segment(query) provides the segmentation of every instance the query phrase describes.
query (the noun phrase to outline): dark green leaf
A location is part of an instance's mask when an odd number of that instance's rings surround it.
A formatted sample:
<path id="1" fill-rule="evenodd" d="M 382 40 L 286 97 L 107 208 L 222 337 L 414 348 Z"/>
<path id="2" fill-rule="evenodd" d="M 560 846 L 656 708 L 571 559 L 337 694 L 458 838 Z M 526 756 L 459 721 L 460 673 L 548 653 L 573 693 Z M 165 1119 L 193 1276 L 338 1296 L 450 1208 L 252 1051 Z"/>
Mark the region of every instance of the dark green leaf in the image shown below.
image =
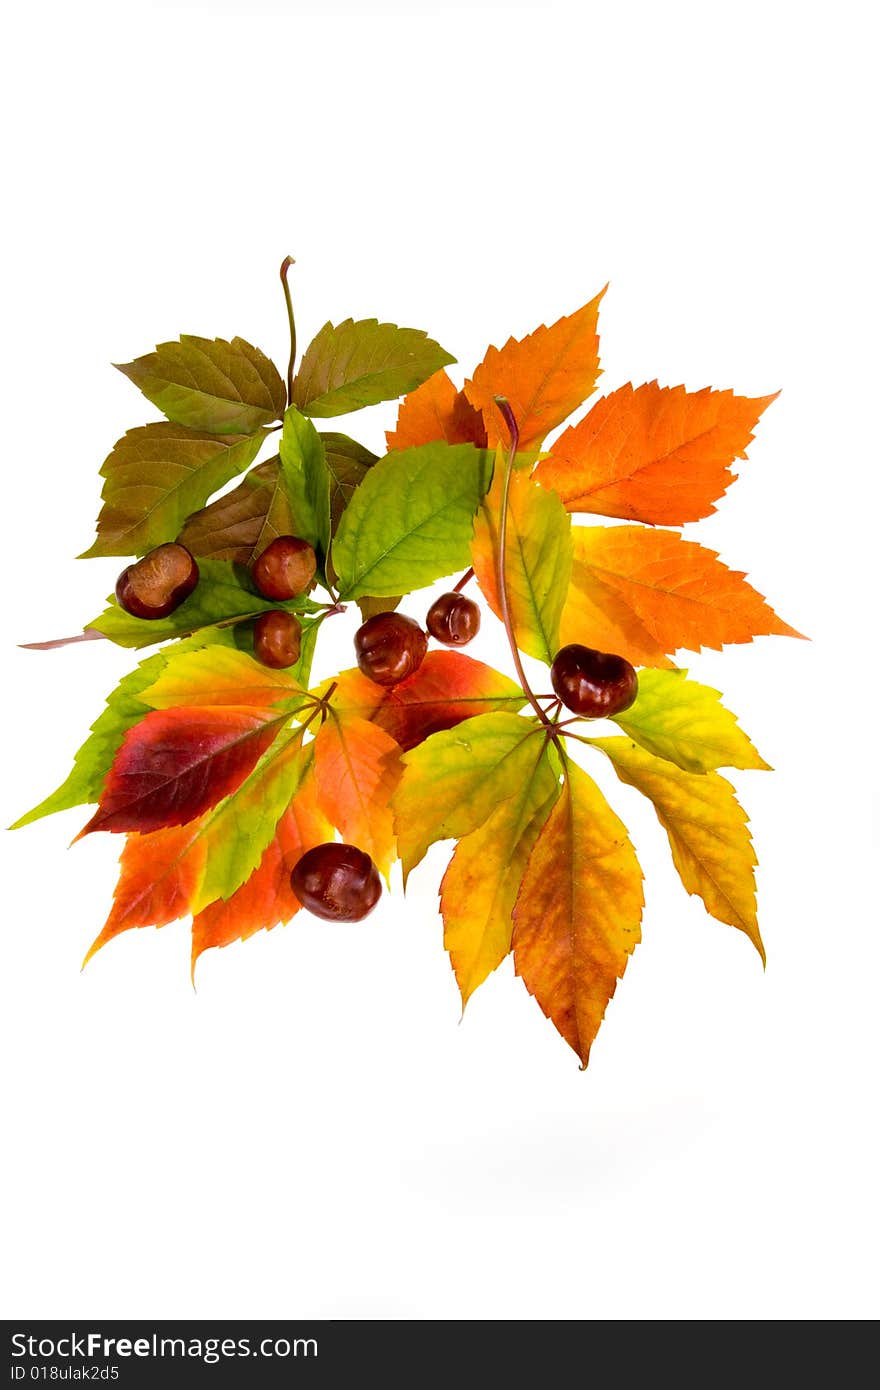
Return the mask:
<path id="1" fill-rule="evenodd" d="M 332 553 L 341 598 L 394 596 L 424 586 L 469 564 L 474 513 L 491 479 L 492 459 L 490 454 L 469 444 L 453 445 L 437 442 L 388 454 L 374 465 L 354 494 L 340 522 Z"/>
<path id="2" fill-rule="evenodd" d="M 329 417 L 343 414 L 386 400 L 395 399 L 423 383 L 438 370 L 456 360 L 422 331 L 379 322 L 375 319 L 356 321 L 349 319 L 339 325 L 326 324 L 307 348 L 293 384 L 293 403 L 305 414 L 315 417 Z"/>
<path id="3" fill-rule="evenodd" d="M 174 423 L 158 422 L 130 430 L 118 441 L 99 471 L 106 480 L 102 491 L 103 505 L 97 523 L 97 539 L 82 556 L 139 555 L 164 542 L 174 540 L 187 517 L 230 480 L 252 463 L 267 434 L 263 429 L 252 435 L 210 435 Z"/>
<path id="4" fill-rule="evenodd" d="M 168 419 L 191 428 L 219 434 L 250 434 L 281 419 L 286 403 L 285 386 L 275 366 L 260 350 L 238 337 L 230 341 L 182 335 L 179 341 L 159 344 L 155 351 L 118 367 Z"/>
<path id="5" fill-rule="evenodd" d="M 321 438 L 313 424 L 291 406 L 285 413 L 280 449 L 281 472 L 292 512 L 298 519 L 300 529 L 295 533 L 312 545 L 322 563 L 328 553 L 330 538 L 330 479 Z"/>

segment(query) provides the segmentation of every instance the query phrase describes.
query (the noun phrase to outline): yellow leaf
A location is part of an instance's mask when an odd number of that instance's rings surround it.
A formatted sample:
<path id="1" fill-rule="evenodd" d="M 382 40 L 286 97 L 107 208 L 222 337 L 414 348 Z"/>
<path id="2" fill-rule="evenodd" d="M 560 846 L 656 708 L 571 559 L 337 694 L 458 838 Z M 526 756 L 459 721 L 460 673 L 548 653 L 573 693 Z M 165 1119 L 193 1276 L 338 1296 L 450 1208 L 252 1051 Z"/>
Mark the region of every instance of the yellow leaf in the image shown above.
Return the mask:
<path id="1" fill-rule="evenodd" d="M 715 771 L 693 775 L 641 749 L 627 738 L 595 738 L 589 741 L 608 755 L 620 780 L 636 788 L 652 801 L 658 818 L 668 836 L 674 863 L 686 891 L 701 898 L 711 916 L 744 932 L 766 963 L 766 957 L 757 922 L 755 880 L 756 859 L 745 813 L 737 801 L 733 787 Z"/>

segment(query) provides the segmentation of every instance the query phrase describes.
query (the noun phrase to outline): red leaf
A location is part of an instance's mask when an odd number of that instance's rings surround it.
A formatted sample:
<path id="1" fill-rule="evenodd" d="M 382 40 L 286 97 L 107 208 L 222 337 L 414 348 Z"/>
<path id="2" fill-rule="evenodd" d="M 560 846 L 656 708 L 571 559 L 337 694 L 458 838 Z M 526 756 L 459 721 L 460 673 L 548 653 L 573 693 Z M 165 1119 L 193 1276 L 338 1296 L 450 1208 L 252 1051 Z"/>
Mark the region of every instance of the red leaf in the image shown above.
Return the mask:
<path id="1" fill-rule="evenodd" d="M 288 716 L 260 709 L 220 705 L 213 708 L 177 708 L 152 712 L 126 733 L 106 779 L 98 810 L 77 838 L 95 830 L 148 832 L 192 821 L 238 787 L 273 740 Z"/>
<path id="2" fill-rule="evenodd" d="M 415 747 L 431 734 L 449 728 L 475 715 L 506 708 L 512 711 L 522 707 L 526 700 L 514 682 L 485 664 L 458 652 L 433 650 L 428 652 L 417 672 L 403 682 L 391 688 L 382 687 L 371 681 L 356 668 L 345 671 L 338 678 L 331 704 L 340 711 L 371 720 L 388 733 L 405 750 Z"/>

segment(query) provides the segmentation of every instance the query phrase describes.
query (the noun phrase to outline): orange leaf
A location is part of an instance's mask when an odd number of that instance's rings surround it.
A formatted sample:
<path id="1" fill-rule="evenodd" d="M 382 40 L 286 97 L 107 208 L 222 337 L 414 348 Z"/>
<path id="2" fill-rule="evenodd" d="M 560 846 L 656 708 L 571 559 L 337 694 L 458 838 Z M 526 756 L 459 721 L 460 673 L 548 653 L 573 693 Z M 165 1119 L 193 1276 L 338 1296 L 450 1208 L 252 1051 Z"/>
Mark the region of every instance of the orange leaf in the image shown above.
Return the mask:
<path id="1" fill-rule="evenodd" d="M 451 728 L 472 716 L 500 709 L 518 710 L 526 703 L 525 697 L 513 681 L 487 665 L 460 652 L 429 650 L 416 673 L 392 688 L 379 686 L 354 668 L 342 672 L 336 679 L 337 688 L 331 699 L 333 708 L 346 718 L 354 714 L 372 721 L 389 734 L 404 751 L 414 748 L 432 733 Z M 324 695 L 330 683 L 326 682 L 315 694 Z"/>
<path id="2" fill-rule="evenodd" d="M 333 828 L 318 807 L 314 774 L 310 771 L 304 779 L 295 796 L 277 824 L 275 837 L 267 847 L 256 870 L 228 900 L 218 899 L 194 917 L 192 927 L 192 969 L 194 973 L 197 958 L 207 949 L 224 947 L 235 941 L 246 939 L 259 930 L 268 930 L 291 919 L 301 906 L 290 885 L 290 874 L 298 859 L 309 849 L 333 838 Z"/>
<path id="3" fill-rule="evenodd" d="M 749 398 L 707 388 L 690 394 L 683 386 L 662 388 L 654 381 L 634 389 L 630 383 L 597 402 L 584 419 L 566 430 L 539 464 L 535 475 L 541 484 L 556 491 L 569 511 L 585 512 L 652 523 L 679 525 L 713 514 L 715 502 L 735 478 L 730 466 L 736 458 L 744 458 L 759 416 L 776 397 Z"/>
<path id="4" fill-rule="evenodd" d="M 404 397 L 399 406 L 396 429 L 385 433 L 388 450 L 407 448 L 442 440 L 452 443 L 471 443 L 484 448 L 487 442 L 486 430 L 481 414 L 469 402 L 463 391 L 457 389 L 445 370 L 440 370 L 415 390 Z"/>
<path id="5" fill-rule="evenodd" d="M 545 1014 L 578 1055 L 584 1067 L 609 1002 L 641 935 L 640 924 L 643 905 L 642 873 L 625 828 L 592 780 L 576 764 L 568 763 L 565 785 L 530 854 L 513 913 L 514 968 Z"/>
<path id="6" fill-rule="evenodd" d="M 128 835 L 120 860 L 120 877 L 115 891 L 113 907 L 103 928 L 84 959 L 84 966 L 98 950 L 125 930 L 153 925 L 159 928 L 188 914 L 190 903 L 203 875 L 207 854 L 207 845 L 200 833 L 207 818 L 145 834 Z"/>
<path id="7" fill-rule="evenodd" d="M 720 649 L 723 644 L 749 642 L 757 635 L 803 636 L 777 616 L 759 593 L 746 582 L 744 573 L 728 569 L 713 551 L 683 539 L 677 532 L 625 526 L 574 527 L 575 563 L 580 572 L 612 589 L 619 603 L 631 612 L 665 654 L 684 648 L 698 652 L 702 647 Z"/>
<path id="8" fill-rule="evenodd" d="M 366 851 L 386 877 L 395 853 L 395 839 L 390 801 L 401 775 L 400 750 L 394 739 L 376 724 L 358 716 L 341 716 L 331 709 L 331 715 L 320 728 L 314 742 L 317 799 L 320 809 L 340 832 L 343 839 Z"/>
<path id="9" fill-rule="evenodd" d="M 509 339 L 502 349 L 491 347 L 464 387 L 465 394 L 472 405 L 483 412 L 490 446 L 507 441 L 508 431 L 493 398 L 499 395 L 506 397 L 517 421 L 520 447 L 524 449 L 537 445 L 592 394 L 600 372 L 597 328 L 599 304 L 604 294 L 604 288 L 594 299 L 570 316 L 560 319 L 550 327 L 542 326 L 522 340 Z"/>
<path id="10" fill-rule="evenodd" d="M 574 533 L 575 545 L 571 582 L 560 619 L 560 644 L 578 643 L 598 650 L 623 656 L 635 666 L 670 668 L 674 665 L 617 590 L 601 582 L 581 559 L 576 528 Z"/>

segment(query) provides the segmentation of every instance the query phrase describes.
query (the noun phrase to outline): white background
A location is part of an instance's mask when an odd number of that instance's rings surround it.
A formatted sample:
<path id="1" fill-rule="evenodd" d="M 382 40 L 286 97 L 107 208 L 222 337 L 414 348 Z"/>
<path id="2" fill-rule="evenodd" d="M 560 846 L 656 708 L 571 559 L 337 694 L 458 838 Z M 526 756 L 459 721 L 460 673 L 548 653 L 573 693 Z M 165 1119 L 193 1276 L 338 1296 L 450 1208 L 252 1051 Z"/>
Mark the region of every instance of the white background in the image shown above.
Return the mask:
<path id="1" fill-rule="evenodd" d="M 775 771 L 736 773 L 759 853 L 759 912 L 769 963 L 682 891 L 650 808 L 596 769 L 631 828 L 648 877 L 644 938 L 611 1005 L 585 1073 L 506 965 L 478 992 L 461 1023 L 435 902 L 446 847 L 359 926 L 298 922 L 205 958 L 190 989 L 187 924 L 126 934 L 80 972 L 80 960 L 109 909 L 120 842 L 106 834 L 66 848 L 85 818 L 76 810 L 3 837 L 3 1316 L 474 1319 L 863 1319 L 876 1318 L 878 1009 L 876 621 L 877 330 L 876 80 L 868 3 L 439 5 L 154 4 L 16 6 L 5 25 L 3 286 L 4 493 L 2 817 L 6 825 L 61 781 L 106 693 L 136 658 L 106 643 L 36 654 L 16 644 L 75 631 L 99 611 L 121 565 L 73 558 L 90 543 L 101 490 L 97 469 L 116 438 L 156 414 L 113 367 L 182 332 L 248 338 L 285 364 L 287 327 L 276 270 L 289 252 L 302 343 L 328 319 L 374 316 L 426 329 L 457 356 L 459 382 L 487 348 L 575 310 L 609 281 L 600 319 L 605 389 L 650 379 L 763 394 L 782 388 L 717 515 L 687 530 L 752 582 L 810 642 L 773 638 L 684 659 L 695 677 L 718 687 Z M 347 423 L 376 448 L 396 415 L 390 405 Z M 318 666 L 348 665 L 355 618 L 344 617 Z M 509 668 L 496 624 L 487 622 L 472 652 Z"/>

